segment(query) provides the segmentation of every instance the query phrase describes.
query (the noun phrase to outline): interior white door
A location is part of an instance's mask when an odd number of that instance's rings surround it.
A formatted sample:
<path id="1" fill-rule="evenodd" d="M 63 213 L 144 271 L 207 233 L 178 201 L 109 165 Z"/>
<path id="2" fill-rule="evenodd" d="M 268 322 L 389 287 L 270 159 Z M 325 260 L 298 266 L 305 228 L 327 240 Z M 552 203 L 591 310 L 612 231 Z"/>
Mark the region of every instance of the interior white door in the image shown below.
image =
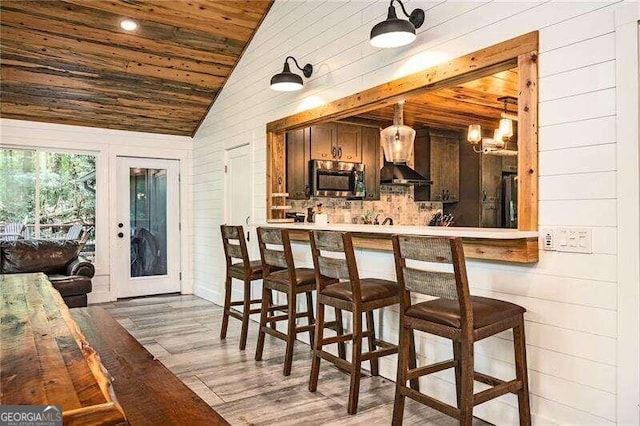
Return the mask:
<path id="1" fill-rule="evenodd" d="M 129 297 L 176 292 L 181 291 L 180 272 L 180 229 L 179 162 L 175 160 L 117 157 L 117 218 L 113 229 L 116 236 L 116 287 L 117 297 Z"/>
<path id="2" fill-rule="evenodd" d="M 227 224 L 232 225 L 243 225 L 245 228 L 245 233 L 249 232 L 248 226 L 250 223 L 250 219 L 252 208 L 252 172 L 249 145 L 244 145 L 226 151 L 227 183 L 227 194 L 226 198 L 227 212 Z"/>

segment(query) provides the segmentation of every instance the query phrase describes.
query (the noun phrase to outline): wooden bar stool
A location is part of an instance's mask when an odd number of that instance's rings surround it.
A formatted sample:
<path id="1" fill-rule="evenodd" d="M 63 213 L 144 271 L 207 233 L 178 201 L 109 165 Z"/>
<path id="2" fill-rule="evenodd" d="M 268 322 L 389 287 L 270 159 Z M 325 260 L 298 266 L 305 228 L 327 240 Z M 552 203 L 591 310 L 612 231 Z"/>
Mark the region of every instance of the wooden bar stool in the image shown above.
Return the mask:
<path id="1" fill-rule="evenodd" d="M 256 361 L 261 361 L 266 333 L 286 341 L 286 348 L 283 374 L 287 377 L 291 373 L 294 345 L 298 333 L 308 332 L 311 343 L 313 345 L 314 318 L 312 293 L 316 286 L 316 279 L 314 270 L 309 268 L 295 268 L 288 230 L 272 228 L 258 228 L 258 238 L 263 268 L 263 286 L 260 325 L 255 357 Z M 287 297 L 287 305 L 274 305 L 272 291 L 284 292 Z M 306 295 L 307 312 L 297 312 L 297 295 L 302 293 Z M 287 321 L 287 330 L 286 334 L 277 330 L 275 324 L 280 321 Z M 307 317 L 307 325 L 297 326 L 296 319 Z M 268 317 L 268 313 L 279 310 L 287 314 Z"/>
<path id="2" fill-rule="evenodd" d="M 516 393 L 518 398 L 520 425 L 531 425 L 528 386 L 523 315 L 526 310 L 522 307 L 505 301 L 470 295 L 462 243 L 460 238 L 409 236 L 394 236 L 393 241 L 396 270 L 401 292 L 400 348 L 393 418 L 393 425 L 402 425 L 405 397 L 409 397 L 457 419 L 464 425 L 471 425 L 474 406 L 507 393 Z M 505 381 L 474 371 L 474 342 L 496 334 L 513 328 L 516 376 L 515 380 Z M 413 329 L 451 339 L 453 343 L 454 359 L 416 368 L 409 366 L 411 349 L 409 339 Z M 457 408 L 405 386 L 407 381 L 449 368 L 455 368 Z M 438 299 L 411 304 L 411 292 L 437 297 Z M 489 389 L 474 394 L 474 380 L 490 385 Z"/>
<path id="3" fill-rule="evenodd" d="M 317 388 L 320 364 L 321 359 L 327 360 L 351 374 L 347 413 L 355 414 L 357 410 L 361 372 L 361 362 L 370 361 L 372 375 L 378 375 L 378 361 L 380 357 L 397 353 L 397 346 L 375 338 L 373 310 L 399 303 L 399 287 L 395 282 L 373 278 L 359 279 L 351 234 L 331 231 L 310 231 L 310 239 L 317 283 L 317 316 L 315 341 L 309 390 L 314 393 Z M 353 333 L 327 338 L 323 338 L 324 324 L 324 306 L 328 306 L 352 312 L 353 318 Z M 347 342 L 352 341 L 353 345 L 351 363 L 323 350 L 324 345 Z M 368 340 L 368 352 L 362 353 L 362 341 L 365 336 Z M 362 313 L 366 315 L 367 330 L 363 333 L 362 320 Z M 330 257 L 324 255 L 332 252 Z M 333 278 L 330 282 L 326 277 Z"/>
<path id="4" fill-rule="evenodd" d="M 239 349 L 244 350 L 246 346 L 249 320 L 250 314 L 260 313 L 260 308 L 251 309 L 251 304 L 261 303 L 260 299 L 251 300 L 251 281 L 262 279 L 262 264 L 260 260 L 252 261 L 249 258 L 243 227 L 236 226 L 220 225 L 226 261 L 225 297 L 222 324 L 220 338 L 225 340 L 227 332 L 229 317 L 233 317 L 242 321 Z M 231 301 L 232 291 L 232 278 L 244 281 L 243 300 L 239 301 Z M 242 312 L 230 309 L 233 306 L 243 306 Z M 241 260 L 234 263 L 233 259 Z"/>

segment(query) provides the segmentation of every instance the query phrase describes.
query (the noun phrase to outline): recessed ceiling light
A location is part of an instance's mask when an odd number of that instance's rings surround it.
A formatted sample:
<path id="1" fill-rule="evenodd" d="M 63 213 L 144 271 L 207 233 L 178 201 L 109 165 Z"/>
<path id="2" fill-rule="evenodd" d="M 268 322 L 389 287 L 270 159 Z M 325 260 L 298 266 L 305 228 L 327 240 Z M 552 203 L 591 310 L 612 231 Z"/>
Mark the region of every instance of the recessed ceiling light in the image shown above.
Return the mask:
<path id="1" fill-rule="evenodd" d="M 120 22 L 120 24 L 121 28 L 127 31 L 133 31 L 137 29 L 138 27 L 138 23 L 133 20 L 129 19 L 125 19 Z"/>

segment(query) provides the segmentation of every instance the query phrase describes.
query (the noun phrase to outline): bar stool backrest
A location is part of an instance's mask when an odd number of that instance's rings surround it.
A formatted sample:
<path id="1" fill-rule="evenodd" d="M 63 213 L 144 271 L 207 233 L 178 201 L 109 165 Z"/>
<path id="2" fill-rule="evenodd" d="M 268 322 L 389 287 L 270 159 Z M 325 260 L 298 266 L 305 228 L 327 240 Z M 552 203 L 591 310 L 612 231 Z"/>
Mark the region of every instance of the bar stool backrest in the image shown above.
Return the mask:
<path id="1" fill-rule="evenodd" d="M 244 267 L 247 272 L 250 268 L 250 261 L 243 228 L 242 226 L 238 226 L 220 225 L 227 267 L 229 267 L 234 264 L 233 259 L 238 259 L 243 262 Z"/>
<path id="2" fill-rule="evenodd" d="M 291 246 L 290 242 L 289 231 L 285 229 L 259 227 L 257 231 L 258 235 L 259 246 L 265 278 L 272 270 L 288 269 L 291 275 L 291 282 L 295 284 L 295 268 Z"/>
<path id="3" fill-rule="evenodd" d="M 401 289 L 404 310 L 408 309 L 411 303 L 409 292 L 413 292 L 435 297 L 459 301 L 462 323 L 465 324 L 467 319 L 472 322 L 472 310 L 463 248 L 461 239 L 456 237 L 441 237 L 394 235 L 393 240 L 397 279 Z"/>
<path id="4" fill-rule="evenodd" d="M 351 234 L 347 232 L 329 231 L 310 231 L 310 239 L 313 259 L 316 272 L 316 280 L 320 290 L 324 289 L 324 282 L 323 277 L 333 278 L 343 280 L 349 280 L 351 286 L 351 290 L 354 296 L 354 300 L 359 300 L 361 294 L 359 277 L 352 240 Z M 325 256 L 330 253 L 333 255 Z"/>

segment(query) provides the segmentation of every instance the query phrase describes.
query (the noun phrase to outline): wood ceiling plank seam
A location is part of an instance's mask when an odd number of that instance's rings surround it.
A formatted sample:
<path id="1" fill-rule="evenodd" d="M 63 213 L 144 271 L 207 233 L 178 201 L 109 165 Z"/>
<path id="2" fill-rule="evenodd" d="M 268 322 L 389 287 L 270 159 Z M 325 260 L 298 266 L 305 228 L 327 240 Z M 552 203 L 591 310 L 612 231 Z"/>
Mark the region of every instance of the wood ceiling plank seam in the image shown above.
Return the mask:
<path id="1" fill-rule="evenodd" d="M 158 4 L 149 8 L 144 10 L 134 4 L 130 4 L 123 2 L 88 2 L 85 0 L 64 0 L 63 3 L 70 5 L 79 6 L 109 13 L 113 16 L 121 18 L 126 17 L 140 21 L 139 23 L 148 22 L 152 22 L 179 27 L 187 28 L 191 31 L 196 30 L 205 34 L 215 35 L 220 34 L 225 38 L 230 40 L 235 38 L 244 44 L 251 34 L 251 30 L 235 24 L 227 22 L 214 22 L 206 17 L 201 19 L 193 15 L 176 14 L 170 10 L 164 12 L 165 8 L 163 4 Z M 144 4 L 141 1 L 135 3 Z"/>
<path id="2" fill-rule="evenodd" d="M 223 77 L 228 76 L 231 68 L 226 66 L 203 64 L 202 62 L 179 58 L 177 62 L 170 63 L 174 57 L 168 56 L 162 56 L 155 53 L 140 50 L 123 48 L 105 42 L 81 39 L 77 37 L 64 36 L 36 30 L 29 32 L 34 36 L 27 38 L 22 30 L 3 23 L 4 30 L 2 34 L 5 43 L 10 42 L 13 48 L 43 55 L 48 53 L 63 58 L 72 56 L 81 60 L 86 55 L 86 62 L 91 64 L 95 61 L 106 61 L 106 63 L 124 63 L 137 62 L 165 68 Z"/>
<path id="3" fill-rule="evenodd" d="M 165 100 L 158 102 L 158 100 L 130 97 L 123 97 L 118 94 L 83 90 L 65 90 L 64 92 L 43 88 L 24 87 L 20 85 L 2 83 L 2 94 L 3 102 L 9 102 L 18 103 L 19 99 L 25 102 L 32 100 L 31 103 L 37 104 L 44 99 L 55 100 L 62 103 L 66 100 L 90 102 L 115 107 L 121 106 L 145 109 L 163 109 L 167 111 L 171 114 L 191 114 L 195 108 L 201 109 L 204 105 L 203 104 L 191 105 L 180 102 L 173 102 L 168 106 Z"/>
<path id="4" fill-rule="evenodd" d="M 188 119 L 171 119 L 176 117 L 165 114 L 163 115 L 154 115 L 148 111 L 136 111 L 131 108 L 124 110 L 121 108 L 114 108 L 110 110 L 114 114 L 105 114 L 105 110 L 97 110 L 94 108 L 83 108 L 79 106 L 75 106 L 68 102 L 62 105 L 57 105 L 37 104 L 33 102 L 29 104 L 17 104 L 5 102 L 2 109 L 2 115 L 26 113 L 41 113 L 46 112 L 48 116 L 61 118 L 62 117 L 66 118 L 81 117 L 77 115 L 81 113 L 83 118 L 87 116 L 92 117 L 92 121 L 103 122 L 119 122 L 128 125 L 135 123 L 139 125 L 145 124 L 149 127 L 158 128 L 158 123 L 162 123 L 164 127 L 183 129 L 193 128 L 194 120 Z"/>
<path id="5" fill-rule="evenodd" d="M 263 6 L 258 7 L 253 10 L 247 7 L 237 8 L 238 2 L 234 0 L 234 7 L 228 7 L 228 2 L 212 1 L 193 1 L 183 2 L 185 1 L 167 2 L 166 0 L 156 1 L 151 0 L 152 4 L 160 4 L 166 9 L 181 13 L 188 16 L 192 16 L 197 13 L 206 13 L 207 18 L 223 24 L 230 23 L 244 27 L 248 29 L 254 29 L 257 22 L 259 22 L 265 7 Z M 261 3 L 268 3 L 254 0 L 246 5 L 255 5 Z"/>
<path id="6" fill-rule="evenodd" d="M 62 88 L 85 88 L 120 93 L 124 90 L 129 90 L 130 84 L 137 84 L 136 91 L 132 92 L 132 96 L 144 96 L 153 97 L 158 96 L 164 99 L 169 96 L 180 99 L 188 98 L 193 100 L 200 99 L 199 102 L 208 104 L 215 91 L 205 91 L 195 90 L 191 87 L 168 86 L 164 82 L 160 85 L 154 86 L 148 81 L 141 81 L 136 77 L 129 75 L 115 76 L 109 81 L 104 81 L 94 77 L 86 77 L 82 75 L 70 75 L 66 72 L 47 69 L 45 73 L 32 72 L 31 68 L 17 67 L 10 65 L 4 65 L 0 70 L 2 81 L 19 83 L 38 84 L 42 76 L 46 75 L 49 85 Z M 120 85 L 121 81 L 125 84 Z M 195 95 L 202 94 L 202 96 Z"/>
<path id="7" fill-rule="evenodd" d="M 145 66 L 140 66 L 128 67 L 126 63 L 122 69 L 118 66 L 107 67 L 106 65 L 100 69 L 86 70 L 88 68 L 78 69 L 78 61 L 72 62 L 55 62 L 57 70 L 61 72 L 75 73 L 80 72 L 89 72 L 99 78 L 117 79 L 115 77 L 129 76 L 136 77 L 137 83 L 144 83 L 144 79 L 157 80 L 168 86 L 175 85 L 193 90 L 199 89 L 216 90 L 220 87 L 225 78 L 223 77 L 207 75 L 159 67 Z M 40 71 L 51 70 L 53 63 L 53 59 L 43 59 L 48 65 L 32 68 Z M 163 75 L 157 75 L 160 71 Z"/>
<path id="8" fill-rule="evenodd" d="M 171 42 L 167 45 L 178 45 L 196 51 L 215 53 L 237 57 L 241 49 L 243 41 L 228 38 L 209 33 L 198 33 L 182 29 L 176 26 L 157 23 L 150 25 L 143 25 L 133 34 L 120 31 L 118 27 L 121 17 L 109 15 L 87 21 L 86 13 L 95 13 L 89 8 L 84 8 L 85 12 L 72 14 L 69 10 L 55 8 L 60 2 L 47 2 L 44 8 L 40 7 L 23 8 L 6 6 L 4 2 L 0 6 L 3 12 L 2 21 L 10 19 L 12 14 L 17 13 L 39 19 L 45 19 L 45 25 L 35 23 L 30 27 L 24 24 L 25 30 L 36 30 L 40 28 L 49 28 L 51 20 L 54 19 L 57 26 L 71 25 L 71 34 L 74 32 L 92 30 L 96 27 L 100 30 L 105 31 L 112 35 L 121 38 L 127 37 L 134 42 L 139 39 L 149 42 L 161 40 Z"/>
<path id="9" fill-rule="evenodd" d="M 36 114 L 40 114 L 41 118 L 40 121 L 65 124 L 71 124 L 92 127 L 126 130 L 130 130 L 132 121 L 140 130 L 135 131 L 154 133 L 172 134 L 176 135 L 189 136 L 192 126 L 187 125 L 183 122 L 174 122 L 158 120 L 141 120 L 136 117 L 122 117 L 118 115 L 110 116 L 106 119 L 97 114 L 89 121 L 79 118 L 76 111 L 55 110 L 44 108 L 29 107 L 21 110 L 25 112 L 8 113 L 2 112 L 3 118 L 28 120 Z"/>

